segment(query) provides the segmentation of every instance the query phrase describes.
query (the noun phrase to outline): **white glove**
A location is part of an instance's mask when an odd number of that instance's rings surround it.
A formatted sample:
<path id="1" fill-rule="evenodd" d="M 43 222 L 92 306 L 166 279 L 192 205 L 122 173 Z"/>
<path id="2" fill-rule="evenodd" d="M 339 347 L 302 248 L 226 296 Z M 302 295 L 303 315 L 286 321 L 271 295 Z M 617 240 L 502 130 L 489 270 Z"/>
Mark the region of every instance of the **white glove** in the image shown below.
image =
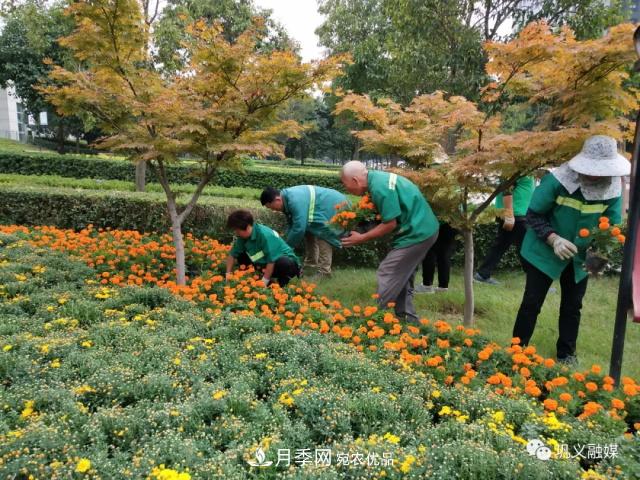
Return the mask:
<path id="1" fill-rule="evenodd" d="M 515 225 L 515 218 L 512 211 L 506 211 L 505 214 L 503 223 L 502 228 L 507 231 L 512 231 Z"/>
<path id="2" fill-rule="evenodd" d="M 547 242 L 553 249 L 556 256 L 563 260 L 569 259 L 576 255 L 578 251 L 577 247 L 570 241 L 554 233 L 547 238 Z"/>
<path id="3" fill-rule="evenodd" d="M 261 280 L 264 283 L 265 287 L 268 286 L 271 280 L 270 279 L 263 276 Z"/>

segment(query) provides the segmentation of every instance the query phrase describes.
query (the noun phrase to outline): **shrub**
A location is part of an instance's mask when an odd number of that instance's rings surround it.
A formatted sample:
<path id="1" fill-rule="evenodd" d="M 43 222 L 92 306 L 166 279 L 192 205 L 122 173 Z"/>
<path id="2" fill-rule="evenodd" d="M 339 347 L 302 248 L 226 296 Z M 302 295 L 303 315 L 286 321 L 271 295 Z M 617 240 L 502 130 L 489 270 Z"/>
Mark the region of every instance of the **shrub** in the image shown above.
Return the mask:
<path id="1" fill-rule="evenodd" d="M 135 177 L 135 165 L 131 162 L 70 155 L 40 154 L 31 154 L 15 152 L 0 152 L 0 173 L 8 173 L 28 175 L 57 175 L 65 177 L 132 181 Z M 271 185 L 280 188 L 303 184 L 310 184 L 342 190 L 342 185 L 338 173 L 333 171 L 279 168 L 264 168 L 256 167 L 247 167 L 244 171 L 228 170 L 220 170 L 210 183 L 230 187 L 248 187 L 261 189 Z M 166 166 L 169 181 L 173 183 L 197 183 L 196 164 L 183 164 Z M 147 168 L 147 181 L 152 182 L 156 181 L 151 170 Z"/>
<path id="2" fill-rule="evenodd" d="M 168 232 L 170 224 L 163 194 L 77 190 L 58 188 L 35 188 L 11 185 L 0 185 L 0 195 L 4 199 L 0 205 L 0 223 L 27 225 L 48 225 L 79 230 L 91 224 L 97 227 L 146 232 Z M 226 219 L 229 213 L 238 208 L 249 208 L 258 222 L 264 223 L 281 232 L 285 229 L 284 217 L 260 206 L 259 202 L 229 198 L 203 197 L 183 224 L 183 232 L 201 236 L 207 235 L 230 243 L 233 234 L 226 228 Z M 370 245 L 364 245 L 336 251 L 335 260 L 336 264 L 376 266 L 387 248 L 386 242 L 377 242 Z"/>

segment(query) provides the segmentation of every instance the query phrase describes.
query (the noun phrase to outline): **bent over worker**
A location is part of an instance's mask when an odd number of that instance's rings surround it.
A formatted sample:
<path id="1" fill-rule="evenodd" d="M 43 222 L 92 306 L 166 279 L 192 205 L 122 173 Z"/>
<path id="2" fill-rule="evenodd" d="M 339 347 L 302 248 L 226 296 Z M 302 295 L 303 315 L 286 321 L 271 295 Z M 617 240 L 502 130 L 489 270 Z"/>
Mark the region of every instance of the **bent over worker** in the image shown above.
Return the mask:
<path id="1" fill-rule="evenodd" d="M 380 264 L 376 272 L 378 300 L 380 306 L 385 309 L 390 302 L 395 302 L 395 312 L 398 317 L 416 321 L 418 317 L 413 302 L 413 282 L 417 268 L 438 237 L 439 223 L 428 203 L 416 185 L 406 178 L 396 174 L 382 171 L 368 170 L 364 164 L 358 161 L 350 161 L 343 167 L 341 179 L 348 192 L 360 196 L 368 192 L 381 218 L 381 223 L 371 230 L 363 234 L 353 231 L 342 241 L 342 245 L 347 247 L 363 243 L 392 233 L 393 237 L 391 250 Z"/>
<path id="2" fill-rule="evenodd" d="M 522 345 L 527 345 L 534 331 L 537 319 L 552 281 L 560 279 L 561 299 L 559 317 L 559 336 L 556 344 L 557 358 L 559 362 L 570 364 L 577 362 L 576 345 L 581 315 L 582 301 L 586 292 L 588 275 L 583 266 L 590 240 L 579 236 L 580 229 L 591 230 L 599 224 L 601 217 L 607 217 L 611 224 L 621 223 L 622 185 L 621 177 L 630 174 L 630 163 L 622 156 L 618 154 L 615 140 L 607 136 L 597 135 L 586 140 L 579 154 L 544 177 L 534 192 L 527 215 L 528 229 L 524 239 L 521 251 L 526 270 L 526 286 L 513 330 L 513 336 L 519 338 Z"/>
<path id="3" fill-rule="evenodd" d="M 284 213 L 287 219 L 288 229 L 285 240 L 293 248 L 297 247 L 304 239 L 305 249 L 304 265 L 308 268 L 317 269 L 317 277 L 330 276 L 332 263 L 333 252 L 332 247 L 341 248 L 339 232 L 329 226 L 329 222 L 336 212 L 336 206 L 349 200 L 341 193 L 332 189 L 309 185 L 301 185 L 279 190 L 269 186 L 262 193 L 260 198 L 262 205 L 272 210 Z"/>

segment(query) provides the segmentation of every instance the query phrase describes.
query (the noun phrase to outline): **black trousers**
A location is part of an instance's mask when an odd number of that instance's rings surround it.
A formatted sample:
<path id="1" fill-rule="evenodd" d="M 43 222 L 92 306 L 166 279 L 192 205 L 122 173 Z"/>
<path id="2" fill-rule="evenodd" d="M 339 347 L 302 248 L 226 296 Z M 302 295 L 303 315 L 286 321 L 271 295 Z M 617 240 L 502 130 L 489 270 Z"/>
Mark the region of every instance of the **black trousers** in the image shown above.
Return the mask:
<path id="1" fill-rule="evenodd" d="M 520 255 L 520 250 L 526 231 L 526 217 L 516 217 L 514 228 L 510 232 L 502 228 L 504 221 L 500 218 L 497 223 L 497 233 L 493 243 L 486 255 L 482 264 L 477 272 L 484 278 L 490 278 L 493 272 L 498 265 L 502 257 L 511 245 L 515 244 L 517 248 L 521 263 L 524 269 L 523 259 Z"/>
<path id="2" fill-rule="evenodd" d="M 281 287 L 286 286 L 293 277 L 299 277 L 300 273 L 300 267 L 294 260 L 286 256 L 282 256 L 276 260 L 272 276 L 272 280 L 276 280 Z M 240 255 L 237 259 L 238 263 L 245 266 L 253 265 L 257 269 L 261 269 L 262 267 L 253 263 L 245 252 Z"/>
<path id="3" fill-rule="evenodd" d="M 435 243 L 429 250 L 422 263 L 422 267 L 423 285 L 428 286 L 433 285 L 434 278 L 436 267 L 438 272 L 438 283 L 440 288 L 448 288 L 450 276 L 451 260 L 456 247 L 455 236 L 459 232 L 448 224 L 445 223 L 440 226 L 438 237 Z"/>
<path id="4" fill-rule="evenodd" d="M 570 262 L 560 276 L 561 300 L 559 316 L 559 335 L 556 345 L 558 360 L 575 354 L 581 314 L 582 303 L 587 287 L 588 277 L 577 283 L 575 282 L 573 262 Z M 553 280 L 544 273 L 525 260 L 526 284 L 522 302 L 517 315 L 512 335 L 521 339 L 521 345 L 527 345 L 534 331 L 538 316 Z"/>

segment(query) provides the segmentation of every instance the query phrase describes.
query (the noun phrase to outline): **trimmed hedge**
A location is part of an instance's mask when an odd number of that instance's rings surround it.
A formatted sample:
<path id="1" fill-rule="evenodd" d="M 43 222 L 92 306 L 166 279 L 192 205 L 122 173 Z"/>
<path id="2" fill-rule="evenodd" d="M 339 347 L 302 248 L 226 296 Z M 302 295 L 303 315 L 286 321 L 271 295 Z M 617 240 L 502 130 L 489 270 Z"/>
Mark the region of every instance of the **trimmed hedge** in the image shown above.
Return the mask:
<path id="1" fill-rule="evenodd" d="M 79 190 L 67 188 L 33 187 L 0 185 L 0 223 L 27 225 L 51 225 L 63 228 L 81 229 L 90 224 L 104 228 L 130 229 L 145 232 L 168 232 L 170 223 L 166 210 L 164 194 L 158 193 L 145 193 Z M 209 235 L 225 242 L 231 241 L 232 236 L 225 226 L 226 218 L 230 211 L 242 207 L 252 211 L 257 221 L 267 224 L 280 231 L 285 229 L 283 216 L 262 208 L 257 201 L 212 197 L 202 197 L 183 226 L 183 231 L 199 236 Z M 335 262 L 342 265 L 375 267 L 389 248 L 387 241 L 373 243 L 336 251 Z M 487 224 L 479 227 L 475 235 L 476 262 L 481 262 L 495 235 L 495 224 Z M 520 269 L 515 248 L 511 248 L 503 258 L 500 268 Z M 455 265 L 462 265 L 463 251 L 461 240 L 453 260 Z"/>
<path id="2" fill-rule="evenodd" d="M 131 162 L 67 155 L 7 152 L 0 152 L 0 173 L 31 175 L 57 175 L 65 177 L 132 181 L 135 177 L 135 165 Z M 302 184 L 310 184 L 342 190 L 342 186 L 339 176 L 334 172 L 320 172 L 288 171 L 284 168 L 280 171 L 270 168 L 268 169 L 257 167 L 247 167 L 244 171 L 220 170 L 210 183 L 230 187 L 240 187 L 263 188 L 270 186 L 281 188 Z M 167 167 L 167 174 L 171 183 L 197 183 L 198 177 L 193 165 L 172 165 Z M 152 182 L 157 181 L 151 170 L 147 168 L 147 181 Z"/>
<path id="3" fill-rule="evenodd" d="M 0 185 L 0 223 L 26 225 L 49 225 L 61 228 L 81 229 L 92 223 L 95 227 L 134 230 L 145 232 L 168 232 L 170 225 L 164 194 L 146 193 L 80 190 L 65 188 L 33 187 Z M 225 228 L 227 215 L 235 209 L 244 208 L 251 210 L 257 221 L 266 224 L 279 231 L 285 230 L 284 216 L 261 207 L 257 201 L 230 198 L 202 197 L 183 225 L 183 233 L 190 232 L 197 236 L 207 235 L 225 242 L 232 241 L 232 234 Z M 376 242 L 372 244 L 335 251 L 335 264 L 359 266 L 375 266 L 388 248 L 386 242 Z"/>

